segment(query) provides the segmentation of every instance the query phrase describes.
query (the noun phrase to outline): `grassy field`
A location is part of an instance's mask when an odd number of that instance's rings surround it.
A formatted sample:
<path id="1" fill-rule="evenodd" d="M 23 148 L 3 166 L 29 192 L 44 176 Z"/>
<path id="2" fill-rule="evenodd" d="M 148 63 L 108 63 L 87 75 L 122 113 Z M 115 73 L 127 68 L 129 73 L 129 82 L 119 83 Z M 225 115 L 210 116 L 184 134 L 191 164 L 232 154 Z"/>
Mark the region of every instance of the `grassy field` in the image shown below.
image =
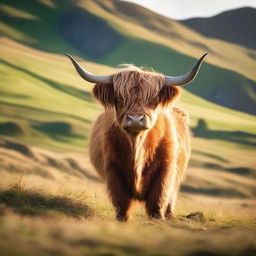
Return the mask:
<path id="1" fill-rule="evenodd" d="M 198 193 L 180 192 L 176 213 L 176 218 L 164 221 L 150 220 L 145 216 L 143 205 L 136 204 L 131 218 L 127 224 L 117 223 L 114 219 L 114 212 L 107 196 L 104 183 L 95 175 L 85 154 L 74 152 L 59 153 L 28 145 L 6 138 L 1 140 L 0 149 L 1 163 L 0 167 L 1 177 L 0 200 L 0 246 L 2 255 L 148 255 L 245 255 L 254 255 L 256 251 L 255 236 L 256 223 L 255 214 L 256 207 L 255 200 L 255 180 L 242 178 L 229 172 L 223 173 L 219 170 L 210 170 L 190 167 L 188 171 L 188 177 L 184 187 L 193 186 L 205 190 Z M 206 182 L 205 171 L 209 180 Z M 213 194 L 206 192 L 212 189 Z M 220 193 L 215 193 L 218 188 Z M 215 188 L 211 188 L 211 182 Z"/>
<path id="2" fill-rule="evenodd" d="M 88 83 L 83 81 L 77 77 L 66 57 L 47 53 L 25 46 L 10 39 L 2 37 L 0 40 L 1 51 L 6 53 L 1 58 L 0 62 L 1 72 L 1 93 L 0 98 L 2 106 L 2 121 L 7 120 L 15 122 L 22 127 L 22 124 L 27 126 L 23 132 L 31 130 L 38 133 L 44 129 L 35 129 L 36 125 L 51 120 L 65 122 L 71 126 L 70 131 L 79 136 L 83 136 L 88 135 L 88 128 L 91 122 L 95 119 L 101 108 L 92 97 L 90 93 L 92 86 Z M 192 126 L 196 126 L 198 119 L 202 118 L 205 119 L 210 129 L 229 131 L 234 131 L 239 130 L 240 124 L 243 124 L 242 131 L 253 134 L 255 134 L 255 117 L 225 108 L 208 102 L 184 90 L 181 100 L 184 106 L 190 111 L 192 119 Z M 104 74 L 114 72 L 113 68 L 87 62 L 82 62 L 90 71 Z M 24 111 L 15 111 L 21 107 Z M 40 115 L 36 114 L 40 111 Z"/>
<path id="3" fill-rule="evenodd" d="M 184 89 L 178 103 L 189 111 L 191 119 L 191 128 L 194 135 L 192 139 L 192 155 L 186 178 L 179 197 L 175 219 L 163 221 L 148 220 L 145 215 L 143 205 L 136 204 L 131 220 L 126 224 L 119 224 L 114 219 L 114 212 L 107 196 L 105 185 L 96 175 L 89 162 L 87 146 L 92 123 L 103 108 L 91 96 L 92 85 L 79 78 L 64 53 L 70 53 L 76 56 L 81 56 L 78 52 L 66 43 L 56 32 L 56 18 L 61 11 L 68 6 L 69 1 L 62 2 L 47 0 L 33 1 L 29 6 L 23 1 L 19 1 L 14 4 L 4 0 L 0 5 L 1 18 L 0 57 L 0 255 L 143 255 L 204 256 L 227 255 L 248 256 L 256 254 L 255 236 L 256 232 L 255 204 L 256 190 L 255 148 L 256 142 L 256 117 L 214 104 Z M 184 38 L 172 40 L 164 37 L 164 18 L 151 25 L 151 29 L 145 25 L 143 29 L 134 23 L 132 14 L 128 19 L 120 8 L 116 17 L 116 7 L 109 1 L 80 1 L 81 7 L 98 16 L 102 16 L 128 40 L 111 54 L 95 62 L 78 59 L 90 71 L 99 74 L 108 74 L 115 71 L 113 67 L 119 58 L 140 65 L 147 64 L 162 72 L 168 73 L 169 68 L 166 64 L 169 59 L 180 59 L 172 69 L 174 74 L 190 67 L 196 57 L 202 53 L 203 47 L 189 42 L 189 36 L 198 42 L 203 40 L 208 48 L 215 51 L 204 64 L 198 79 L 189 88 L 201 88 L 208 79 L 238 79 L 255 79 L 254 64 L 248 56 L 248 49 L 223 42 L 204 38 L 173 21 L 167 26 L 173 26 L 173 31 L 184 30 Z M 154 26 L 158 27 L 163 34 L 152 33 Z M 142 53 L 146 50 L 151 53 L 148 58 Z M 238 66 L 235 57 L 241 61 Z M 227 49 L 221 53 L 217 49 Z M 218 54 L 222 54 L 222 58 L 216 58 Z M 133 50 L 134 55 L 128 54 Z"/>
<path id="4" fill-rule="evenodd" d="M 133 255 L 137 256 L 141 255 L 187 255 L 191 256 L 206 255 L 228 255 L 232 256 L 247 255 L 255 255 L 255 232 L 247 229 L 238 230 L 236 224 L 227 222 L 221 222 L 216 225 L 216 221 L 207 220 L 202 223 L 181 217 L 174 221 L 163 222 L 151 221 L 145 221 L 139 216 L 128 225 L 124 225 L 112 222 L 108 219 L 93 217 L 86 219 L 80 220 L 63 217 L 57 217 L 45 220 L 37 217 L 21 217 L 14 215 L 9 215 L 1 225 L 1 246 L 3 255 L 78 255 Z M 219 224 L 226 228 L 219 228 Z"/>

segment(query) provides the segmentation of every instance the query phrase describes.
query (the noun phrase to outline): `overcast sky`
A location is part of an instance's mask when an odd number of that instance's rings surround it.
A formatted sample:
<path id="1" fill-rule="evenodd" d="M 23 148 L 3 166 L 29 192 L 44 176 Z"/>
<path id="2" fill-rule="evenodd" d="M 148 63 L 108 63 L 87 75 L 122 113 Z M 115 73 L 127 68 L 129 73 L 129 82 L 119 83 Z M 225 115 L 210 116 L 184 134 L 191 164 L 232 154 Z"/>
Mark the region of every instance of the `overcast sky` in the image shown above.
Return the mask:
<path id="1" fill-rule="evenodd" d="M 207 17 L 215 15 L 219 13 L 230 9 L 234 9 L 242 7 L 252 7 L 256 8 L 256 0 L 124 0 L 126 1 L 133 2 L 144 6 L 154 11 L 171 18 L 178 19 L 184 19 L 194 17 Z"/>

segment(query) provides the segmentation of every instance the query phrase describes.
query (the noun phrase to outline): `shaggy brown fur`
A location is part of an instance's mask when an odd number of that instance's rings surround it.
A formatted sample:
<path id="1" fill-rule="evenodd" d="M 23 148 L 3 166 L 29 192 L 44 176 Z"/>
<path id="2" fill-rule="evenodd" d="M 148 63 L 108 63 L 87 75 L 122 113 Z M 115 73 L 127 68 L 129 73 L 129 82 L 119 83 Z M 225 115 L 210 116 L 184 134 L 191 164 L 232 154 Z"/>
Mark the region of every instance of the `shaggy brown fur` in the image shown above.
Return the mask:
<path id="1" fill-rule="evenodd" d="M 100 115 L 96 121 L 92 131 L 89 148 L 91 161 L 97 171 L 106 182 L 111 200 L 115 208 L 117 219 L 123 221 L 128 219 L 133 200 L 145 201 L 146 212 L 150 217 L 159 218 L 171 217 L 174 212 L 178 190 L 184 175 L 190 154 L 190 137 L 188 124 L 189 120 L 187 113 L 183 110 L 172 105 L 180 90 L 176 87 L 168 87 L 164 85 L 164 77 L 160 74 L 143 72 L 137 68 L 120 72 L 114 75 L 112 84 L 96 84 L 93 91 L 95 96 L 105 107 L 105 112 Z M 122 121 L 126 113 L 142 114 L 147 117 L 149 128 L 136 134 L 130 134 L 122 129 Z"/>

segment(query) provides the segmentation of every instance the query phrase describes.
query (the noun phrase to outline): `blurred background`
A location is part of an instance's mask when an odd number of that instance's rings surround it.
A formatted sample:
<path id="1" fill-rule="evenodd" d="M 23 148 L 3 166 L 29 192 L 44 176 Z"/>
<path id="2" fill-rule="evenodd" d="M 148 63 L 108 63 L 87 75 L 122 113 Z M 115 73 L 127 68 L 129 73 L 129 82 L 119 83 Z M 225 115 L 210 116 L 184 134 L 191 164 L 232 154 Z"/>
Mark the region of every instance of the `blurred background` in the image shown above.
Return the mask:
<path id="1" fill-rule="evenodd" d="M 93 121 L 103 109 L 91 96 L 92 85 L 80 79 L 65 54 L 68 53 L 76 57 L 88 71 L 98 74 L 108 74 L 115 71 L 117 65 L 124 63 L 132 63 L 138 66 L 145 66 L 168 75 L 181 75 L 188 71 L 199 57 L 208 52 L 197 79 L 185 87 L 178 104 L 187 109 L 191 116 L 192 144 L 192 155 L 187 174 L 178 205 L 178 213 L 187 214 L 194 210 L 202 210 L 207 216 L 238 218 L 240 222 L 251 219 L 255 212 L 256 182 L 256 71 L 256 10 L 254 1 L 223 1 L 205 5 L 203 1 L 193 1 L 193 5 L 188 1 L 170 1 L 72 0 L 0 0 L 0 181 L 2 193 L 17 183 L 36 188 L 43 186 L 48 192 L 57 195 L 66 195 L 66 193 L 86 193 L 87 202 L 105 217 L 99 217 L 98 222 L 105 218 L 113 220 L 112 208 L 107 199 L 104 184 L 95 174 L 88 160 L 88 138 Z M 13 212 L 19 215 L 38 215 L 37 209 L 25 203 L 17 207 L 2 198 L 0 193 L 0 212 Z M 145 218 L 143 211 L 138 208 L 135 219 Z M 9 232 L 10 228 L 7 224 L 5 232 Z"/>

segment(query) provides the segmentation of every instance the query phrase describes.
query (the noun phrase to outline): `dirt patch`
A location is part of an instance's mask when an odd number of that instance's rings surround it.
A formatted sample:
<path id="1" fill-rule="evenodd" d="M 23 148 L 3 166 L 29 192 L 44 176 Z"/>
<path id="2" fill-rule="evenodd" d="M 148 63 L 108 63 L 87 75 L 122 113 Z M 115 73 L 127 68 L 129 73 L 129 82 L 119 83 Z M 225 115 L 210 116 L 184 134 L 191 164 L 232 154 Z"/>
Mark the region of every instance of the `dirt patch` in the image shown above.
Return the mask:
<path id="1" fill-rule="evenodd" d="M 186 218 L 192 220 L 196 222 L 206 222 L 206 219 L 203 213 L 201 212 L 195 212 L 193 213 L 188 214 L 190 215 L 185 216 Z"/>

